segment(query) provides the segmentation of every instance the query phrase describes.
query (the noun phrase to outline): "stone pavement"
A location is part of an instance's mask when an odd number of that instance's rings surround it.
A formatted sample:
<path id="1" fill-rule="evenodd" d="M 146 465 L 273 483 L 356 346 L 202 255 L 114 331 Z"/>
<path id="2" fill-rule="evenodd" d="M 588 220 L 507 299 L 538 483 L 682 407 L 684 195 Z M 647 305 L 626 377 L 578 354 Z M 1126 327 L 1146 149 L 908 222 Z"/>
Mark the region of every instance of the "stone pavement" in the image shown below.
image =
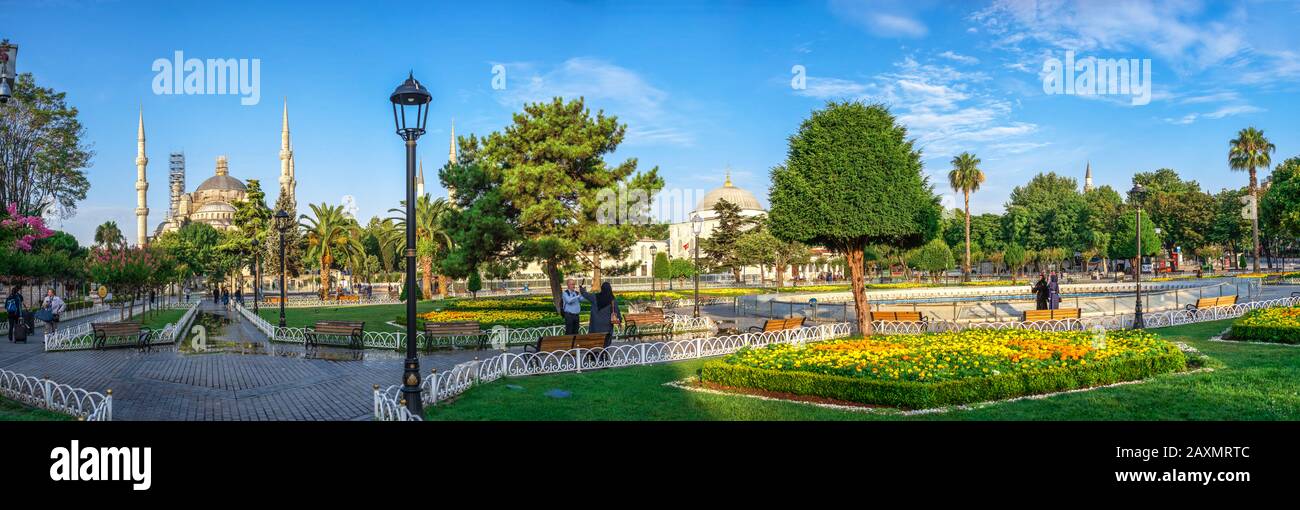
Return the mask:
<path id="1" fill-rule="evenodd" d="M 366 350 L 360 360 L 313 359 L 305 356 L 302 347 L 282 344 L 269 345 L 264 334 L 240 317 L 208 302 L 200 310 L 232 318 L 216 340 L 261 344 L 263 354 L 214 353 L 184 354 L 167 345 L 146 353 L 130 348 L 45 353 L 38 337 L 23 345 L 0 340 L 0 368 L 95 391 L 114 390 L 114 420 L 369 420 L 372 414 L 372 384 L 384 386 L 399 383 L 403 357 L 397 352 Z M 421 355 L 421 369 L 427 373 L 432 368 L 444 370 L 477 356 L 492 356 L 493 352 L 467 350 Z M 322 346 L 321 354 L 351 354 L 345 349 L 333 350 Z"/>

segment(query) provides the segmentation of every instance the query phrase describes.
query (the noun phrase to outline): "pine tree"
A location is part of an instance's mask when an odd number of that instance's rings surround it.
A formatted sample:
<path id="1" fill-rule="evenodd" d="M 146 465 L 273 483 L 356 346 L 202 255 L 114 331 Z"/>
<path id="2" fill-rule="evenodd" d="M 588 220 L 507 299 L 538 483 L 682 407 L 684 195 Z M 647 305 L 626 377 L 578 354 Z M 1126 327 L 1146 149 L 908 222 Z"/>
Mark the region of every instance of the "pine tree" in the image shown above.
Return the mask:
<path id="1" fill-rule="evenodd" d="M 285 231 L 285 266 L 287 277 L 291 278 L 299 276 L 303 270 L 302 261 L 303 256 L 302 235 L 298 227 L 296 205 L 292 199 L 286 194 L 282 194 L 276 201 L 274 211 L 284 210 L 289 214 L 291 227 Z M 272 226 L 265 237 L 265 255 L 263 259 L 266 264 L 264 268 L 265 274 L 269 276 L 279 276 L 281 264 L 280 257 L 280 233 L 276 219 L 271 219 Z"/>

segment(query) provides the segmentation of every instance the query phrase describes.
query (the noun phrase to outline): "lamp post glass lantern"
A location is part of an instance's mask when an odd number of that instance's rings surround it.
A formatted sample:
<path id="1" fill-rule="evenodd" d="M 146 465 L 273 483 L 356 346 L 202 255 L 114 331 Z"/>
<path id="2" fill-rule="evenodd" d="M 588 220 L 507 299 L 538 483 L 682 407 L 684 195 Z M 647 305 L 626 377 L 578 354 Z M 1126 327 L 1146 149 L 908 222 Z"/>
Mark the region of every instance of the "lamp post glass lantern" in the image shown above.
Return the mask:
<path id="1" fill-rule="evenodd" d="M 652 244 L 649 249 L 650 256 L 649 271 L 651 277 L 652 287 L 652 301 L 655 301 L 656 283 L 655 265 L 658 250 L 657 245 Z"/>
<path id="2" fill-rule="evenodd" d="M 414 184 L 416 177 L 416 142 L 424 133 L 432 96 L 424 86 L 414 78 L 412 72 L 404 82 L 398 86 L 390 96 L 397 135 L 405 141 L 406 149 L 405 252 L 406 264 L 406 358 L 404 363 L 402 393 L 408 410 L 417 417 L 422 415 L 419 363 L 416 347 L 416 303 L 419 291 L 416 281 L 415 191 Z"/>
<path id="3" fill-rule="evenodd" d="M 692 231 L 694 235 L 693 245 L 694 253 L 694 317 L 698 318 L 700 316 L 699 291 L 699 236 L 703 228 L 703 218 L 697 214 L 691 218 L 692 226 Z"/>
<path id="4" fill-rule="evenodd" d="M 285 234 L 289 228 L 290 218 L 289 214 L 283 210 L 279 210 L 275 214 L 276 227 L 279 233 L 279 251 L 280 269 L 279 274 L 280 278 L 279 285 L 280 294 L 279 311 L 279 327 L 283 328 L 286 327 L 285 309 L 286 295 L 286 272 L 285 249 Z"/>
<path id="5" fill-rule="evenodd" d="M 1141 271 L 1142 259 L 1141 236 L 1142 214 L 1142 202 L 1145 196 L 1146 190 L 1141 184 L 1135 184 L 1130 191 L 1130 197 L 1136 208 L 1135 227 L 1135 265 L 1134 269 L 1135 279 L 1135 305 L 1133 329 L 1144 329 L 1143 310 L 1141 292 Z"/>
<path id="6" fill-rule="evenodd" d="M 6 38 L 5 40 L 0 40 L 0 104 L 5 104 L 11 99 L 13 92 L 13 80 L 16 79 L 16 60 L 17 46 L 10 44 Z"/>

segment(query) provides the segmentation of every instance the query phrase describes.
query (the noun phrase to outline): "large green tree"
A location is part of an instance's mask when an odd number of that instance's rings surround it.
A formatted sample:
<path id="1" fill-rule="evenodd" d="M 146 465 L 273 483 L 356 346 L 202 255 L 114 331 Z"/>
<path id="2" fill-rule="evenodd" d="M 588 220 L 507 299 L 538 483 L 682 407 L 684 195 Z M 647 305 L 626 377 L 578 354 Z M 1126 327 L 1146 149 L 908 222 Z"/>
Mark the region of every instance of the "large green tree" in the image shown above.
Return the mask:
<path id="1" fill-rule="evenodd" d="M 831 102 L 805 120 L 790 139 L 786 162 L 772 170 L 770 225 L 773 234 L 781 239 L 823 246 L 846 255 L 851 275 L 851 283 L 859 328 L 865 334 L 872 333 L 864 284 L 864 252 L 870 245 L 881 244 L 899 247 L 919 246 L 937 235 L 941 210 L 939 200 L 922 171 L 921 154 L 906 131 L 884 105 L 870 105 L 859 102 Z"/>
<path id="2" fill-rule="evenodd" d="M 1300 157 L 1292 157 L 1278 165 L 1273 171 L 1269 179 L 1269 184 L 1260 200 L 1260 214 L 1262 222 L 1266 225 L 1273 226 L 1280 236 L 1290 239 L 1300 238 Z"/>
<path id="3" fill-rule="evenodd" d="M 1080 250 L 1084 248 L 1082 232 L 1086 225 L 1085 219 L 1087 204 L 1079 190 L 1075 179 L 1050 172 L 1035 175 L 1027 184 L 1013 188 L 1006 206 L 1007 213 L 1003 220 L 1008 239 L 1031 250 L 1053 247 L 1059 247 L 1071 250 Z"/>
<path id="4" fill-rule="evenodd" d="M 1275 146 L 1265 136 L 1262 130 L 1251 127 L 1240 130 L 1238 136 L 1229 142 L 1229 151 L 1228 160 L 1230 168 L 1235 171 L 1246 171 L 1249 175 L 1249 194 L 1258 205 L 1259 188 L 1257 178 L 1257 171 L 1261 169 L 1268 169 L 1271 165 L 1271 155 L 1275 150 Z M 1253 271 L 1259 271 L 1260 244 L 1258 214 L 1252 219 L 1253 261 Z"/>
<path id="5" fill-rule="evenodd" d="M 709 267 L 714 271 L 725 270 L 731 271 L 736 282 L 741 282 L 740 272 L 747 264 L 740 253 L 737 243 L 746 232 L 755 226 L 755 221 L 742 215 L 740 206 L 721 198 L 713 208 L 717 223 L 708 237 L 700 241 L 700 248 Z"/>
<path id="6" fill-rule="evenodd" d="M 1132 259 L 1133 263 L 1137 264 L 1137 244 L 1136 213 L 1133 211 L 1120 215 L 1116 223 L 1116 229 L 1109 247 L 1109 253 L 1112 258 L 1121 259 Z M 1160 252 L 1162 244 L 1160 238 L 1155 231 L 1155 225 L 1150 216 L 1142 213 L 1141 255 L 1145 257 L 1155 256 Z"/>
<path id="7" fill-rule="evenodd" d="M 21 74 L 15 79 L 12 100 L 0 107 L 0 204 L 15 204 L 19 214 L 26 216 L 42 216 L 51 214 L 66 218 L 73 216 L 78 201 L 85 199 L 89 184 L 84 169 L 90 166 L 93 152 L 82 140 L 86 131 L 79 121 L 77 108 L 67 105 L 66 94 L 36 85 L 31 74 Z"/>
<path id="8" fill-rule="evenodd" d="M 246 198 L 233 204 L 236 209 L 233 222 L 236 228 L 232 246 L 233 253 L 250 268 L 250 274 L 259 272 L 254 267 L 254 255 L 260 256 L 270 228 L 273 213 L 265 204 L 265 194 L 258 179 L 249 179 L 246 183 Z M 260 286 L 260 281 L 254 284 L 255 292 Z M 260 275 L 254 274 L 254 278 Z"/>
<path id="9" fill-rule="evenodd" d="M 286 278 L 297 277 L 302 273 L 304 257 L 304 242 L 302 233 L 297 220 L 296 204 L 288 194 L 282 193 L 276 201 L 272 218 L 264 242 L 264 249 L 265 273 L 270 276 L 278 276 L 283 262 Z M 273 215 L 283 210 L 287 215 L 287 219 L 277 220 Z M 280 257 L 280 241 L 282 235 L 284 239 L 284 261 Z"/>

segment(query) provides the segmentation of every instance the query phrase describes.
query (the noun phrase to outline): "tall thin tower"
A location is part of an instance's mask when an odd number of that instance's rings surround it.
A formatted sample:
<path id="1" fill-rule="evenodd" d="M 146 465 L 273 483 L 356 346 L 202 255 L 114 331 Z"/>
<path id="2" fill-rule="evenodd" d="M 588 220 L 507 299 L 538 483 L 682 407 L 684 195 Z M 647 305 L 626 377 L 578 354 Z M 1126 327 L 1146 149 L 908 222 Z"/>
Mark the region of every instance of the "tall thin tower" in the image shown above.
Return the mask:
<path id="1" fill-rule="evenodd" d="M 287 194 L 290 198 L 291 203 L 296 204 L 295 190 L 296 188 L 296 179 L 294 174 L 292 145 L 291 145 L 289 124 L 287 114 L 287 100 L 285 100 L 282 119 L 282 135 L 280 155 L 281 169 L 281 174 L 279 178 L 280 188 L 281 195 Z"/>
<path id="2" fill-rule="evenodd" d="M 185 188 L 185 158 L 183 152 L 172 152 L 169 157 L 169 209 L 167 219 L 172 220 L 177 218 L 179 214 L 179 204 Z"/>
<path id="3" fill-rule="evenodd" d="M 135 186 L 137 193 L 137 206 L 136 210 L 137 222 L 137 245 L 142 247 L 147 244 L 147 219 L 149 211 L 146 200 L 148 185 L 146 177 L 146 169 L 148 162 L 146 154 L 146 141 L 142 109 L 139 116 L 137 157 L 135 161 L 137 168 L 137 180 Z"/>

